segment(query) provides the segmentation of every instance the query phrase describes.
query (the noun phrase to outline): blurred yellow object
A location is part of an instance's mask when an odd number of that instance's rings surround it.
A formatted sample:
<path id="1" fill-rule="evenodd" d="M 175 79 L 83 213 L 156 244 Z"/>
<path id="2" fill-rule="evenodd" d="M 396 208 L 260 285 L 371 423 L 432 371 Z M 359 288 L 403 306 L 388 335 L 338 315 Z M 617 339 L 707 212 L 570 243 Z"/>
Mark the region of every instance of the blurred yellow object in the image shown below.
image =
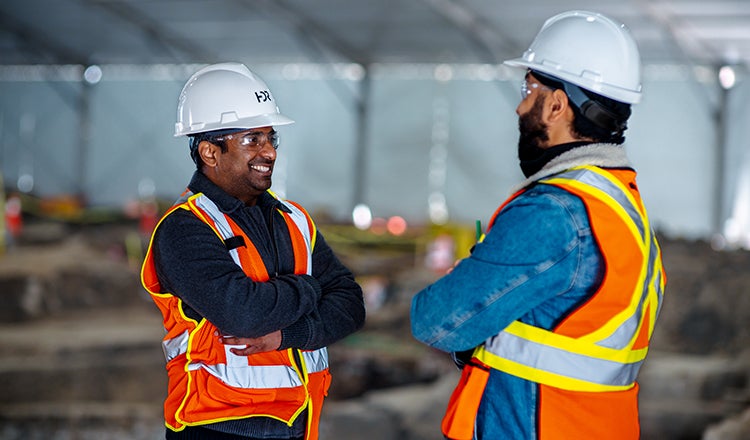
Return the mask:
<path id="1" fill-rule="evenodd" d="M 476 225 L 457 223 L 448 223 L 450 224 L 438 225 L 432 225 L 431 230 L 431 237 L 437 237 L 443 235 L 447 235 L 451 237 L 455 244 L 455 258 L 460 259 L 468 257 L 471 249 L 477 240 Z"/>
<path id="2" fill-rule="evenodd" d="M 46 197 L 39 200 L 39 210 L 42 215 L 56 218 L 69 219 L 75 219 L 81 217 L 84 211 L 83 201 L 79 197 L 72 195 L 59 195 L 52 197 Z"/>

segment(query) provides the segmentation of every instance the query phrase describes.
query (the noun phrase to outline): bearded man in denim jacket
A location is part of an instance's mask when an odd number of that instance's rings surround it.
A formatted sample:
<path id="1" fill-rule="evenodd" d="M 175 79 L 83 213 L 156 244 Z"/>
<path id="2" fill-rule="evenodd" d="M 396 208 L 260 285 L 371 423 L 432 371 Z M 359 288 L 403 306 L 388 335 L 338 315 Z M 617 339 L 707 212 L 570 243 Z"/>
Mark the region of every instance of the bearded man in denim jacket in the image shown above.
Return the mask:
<path id="1" fill-rule="evenodd" d="M 515 111 L 519 116 L 518 156 L 526 178 L 493 216 L 488 229 L 469 257 L 459 262 L 448 274 L 414 296 L 411 313 L 413 336 L 428 345 L 451 353 L 463 375 L 450 400 L 442 426 L 443 435 L 452 439 L 638 439 L 637 373 L 644 360 L 661 302 L 665 281 L 659 248 L 649 224 L 632 169 L 622 144 L 631 106 L 640 100 L 640 62 L 636 44 L 625 27 L 595 12 L 571 11 L 549 18 L 524 56 L 505 64 L 526 69 L 521 101 Z"/>

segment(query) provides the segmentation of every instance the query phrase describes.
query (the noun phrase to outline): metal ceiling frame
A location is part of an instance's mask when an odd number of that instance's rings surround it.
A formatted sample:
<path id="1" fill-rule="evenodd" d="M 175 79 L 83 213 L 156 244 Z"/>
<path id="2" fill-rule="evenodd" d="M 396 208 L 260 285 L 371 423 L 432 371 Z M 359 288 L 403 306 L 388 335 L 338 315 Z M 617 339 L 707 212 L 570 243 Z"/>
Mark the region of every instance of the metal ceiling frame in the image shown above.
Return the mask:
<path id="1" fill-rule="evenodd" d="M 518 45 L 507 42 L 512 41 L 508 36 L 504 35 L 494 26 L 480 15 L 474 11 L 464 2 L 460 0 L 421 0 L 426 4 L 431 7 L 434 11 L 463 34 L 472 44 L 478 53 L 479 59 L 488 64 L 498 64 L 503 61 L 498 58 L 495 48 L 503 46 L 511 52 L 521 53 L 524 49 Z"/>
<path id="2" fill-rule="evenodd" d="M 351 105 L 356 116 L 357 134 L 354 163 L 354 193 L 352 207 L 364 201 L 366 141 L 371 81 L 370 67 L 376 61 L 368 51 L 353 46 L 335 29 L 314 18 L 298 4 L 288 0 L 230 0 L 236 5 L 252 11 L 261 10 L 288 25 L 300 47 L 315 63 L 328 64 L 338 57 L 361 66 L 364 73 L 353 89 L 348 82 L 327 82 L 335 94 L 347 105 Z M 499 65 L 504 53 L 521 53 L 525 47 L 506 35 L 488 18 L 472 8 L 471 2 L 466 0 L 421 0 L 434 14 L 448 24 L 466 39 L 478 60 L 491 65 Z M 170 58 L 188 63 L 204 62 L 212 63 L 221 61 L 217 55 L 164 26 L 134 4 L 124 1 L 98 0 L 76 0 L 79 4 L 100 10 L 135 29 L 139 36 L 152 43 L 154 56 L 166 55 Z M 19 17 L 14 17 L 6 10 L 0 9 L 0 27 L 24 53 L 27 48 L 31 54 L 55 64 L 79 64 L 85 68 L 92 63 L 91 55 L 80 52 L 47 34 L 48 30 L 30 22 L 25 25 Z M 683 62 L 693 68 L 706 63 L 695 54 L 695 48 L 711 49 L 710 44 L 682 30 L 690 21 L 679 14 L 678 3 L 661 0 L 633 0 L 642 12 L 660 28 Z M 724 184 L 722 177 L 726 153 L 726 106 L 729 93 L 724 89 L 717 90 L 694 76 L 691 82 L 713 112 L 716 126 L 717 195 L 722 194 Z M 88 138 L 88 85 L 84 80 L 82 89 L 63 81 L 49 84 L 72 108 L 81 114 L 79 155 L 84 156 Z M 716 196 L 717 230 L 720 226 L 718 218 L 723 216 L 723 197 Z M 723 2 L 736 10 L 741 7 L 741 2 Z M 746 73 L 749 66 L 746 60 L 736 66 Z M 395 1 L 391 1 L 394 8 L 400 5 Z M 720 65 L 710 66 L 717 71 Z M 26 56 L 30 61 L 36 58 Z"/>
<path id="3" fill-rule="evenodd" d="M 0 29 L 4 30 L 14 37 L 18 44 L 30 48 L 32 52 L 53 57 L 53 63 L 62 64 L 79 64 L 84 65 L 88 64 L 88 57 L 83 54 L 55 43 L 55 40 L 44 35 L 38 30 L 31 31 L 25 26 L 20 25 L 17 20 L 1 10 L 0 11 Z"/>
<path id="4" fill-rule="evenodd" d="M 725 204 L 723 195 L 725 191 L 724 177 L 727 157 L 727 112 L 729 95 L 728 90 L 720 87 L 715 99 L 707 86 L 696 80 L 693 74 L 690 82 L 707 103 L 713 116 L 716 134 L 715 139 L 715 171 L 713 204 L 714 204 L 712 221 L 715 234 L 722 234 Z M 666 32 L 672 43 L 677 49 L 686 64 L 694 68 L 699 64 L 689 55 L 689 51 L 683 46 L 683 38 L 678 37 L 678 32 L 673 17 L 668 17 L 660 11 L 657 5 L 646 0 L 638 0 L 638 2 L 654 21 L 660 25 Z M 717 72 L 721 66 L 714 66 Z M 695 45 L 702 44 L 696 40 Z"/>
<path id="5" fill-rule="evenodd" d="M 152 41 L 167 51 L 176 58 L 181 59 L 179 55 L 175 53 L 172 49 L 174 49 L 181 53 L 187 54 L 196 59 L 202 60 L 209 64 L 220 61 L 209 51 L 201 48 L 192 43 L 187 43 L 184 39 L 165 30 L 164 27 L 155 22 L 147 16 L 125 2 L 116 2 L 97 0 L 80 0 L 85 4 L 98 8 L 127 23 L 132 24 Z"/>

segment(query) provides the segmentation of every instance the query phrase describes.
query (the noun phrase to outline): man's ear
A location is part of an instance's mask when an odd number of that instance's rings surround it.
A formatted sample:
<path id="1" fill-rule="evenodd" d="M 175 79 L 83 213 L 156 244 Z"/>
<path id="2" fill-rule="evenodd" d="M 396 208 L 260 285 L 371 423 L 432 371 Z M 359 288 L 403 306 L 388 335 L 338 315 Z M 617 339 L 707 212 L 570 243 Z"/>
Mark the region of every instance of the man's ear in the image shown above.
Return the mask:
<path id="1" fill-rule="evenodd" d="M 575 114 L 572 105 L 563 90 L 557 89 L 548 95 L 545 104 L 543 115 L 543 122 L 547 125 L 549 141 L 549 145 L 557 145 L 568 142 L 579 140 L 573 129 Z"/>
<path id="2" fill-rule="evenodd" d="M 220 152 L 220 148 L 216 145 L 208 141 L 204 140 L 199 143 L 198 148 L 198 153 L 201 159 L 206 166 L 210 167 L 214 167 L 217 162 L 217 157 Z"/>
<path id="3" fill-rule="evenodd" d="M 572 118 L 573 115 L 568 98 L 564 91 L 559 89 L 556 89 L 549 94 L 546 101 L 546 114 L 547 120 L 544 122 L 553 123 Z"/>

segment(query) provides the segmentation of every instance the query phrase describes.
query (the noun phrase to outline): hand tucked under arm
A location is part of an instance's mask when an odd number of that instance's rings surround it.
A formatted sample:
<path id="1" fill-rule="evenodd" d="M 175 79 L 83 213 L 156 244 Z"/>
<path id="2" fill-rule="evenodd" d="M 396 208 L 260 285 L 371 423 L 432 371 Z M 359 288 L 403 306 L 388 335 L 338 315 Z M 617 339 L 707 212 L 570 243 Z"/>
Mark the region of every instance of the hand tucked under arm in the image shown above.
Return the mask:
<path id="1" fill-rule="evenodd" d="M 281 331 L 276 331 L 257 338 L 242 338 L 230 335 L 222 334 L 218 334 L 219 340 L 222 344 L 229 345 L 245 345 L 245 348 L 230 348 L 230 351 L 237 356 L 247 356 L 253 354 L 278 350 L 282 341 Z"/>

